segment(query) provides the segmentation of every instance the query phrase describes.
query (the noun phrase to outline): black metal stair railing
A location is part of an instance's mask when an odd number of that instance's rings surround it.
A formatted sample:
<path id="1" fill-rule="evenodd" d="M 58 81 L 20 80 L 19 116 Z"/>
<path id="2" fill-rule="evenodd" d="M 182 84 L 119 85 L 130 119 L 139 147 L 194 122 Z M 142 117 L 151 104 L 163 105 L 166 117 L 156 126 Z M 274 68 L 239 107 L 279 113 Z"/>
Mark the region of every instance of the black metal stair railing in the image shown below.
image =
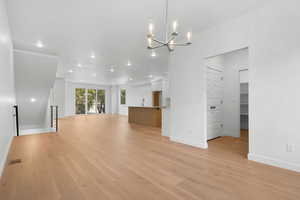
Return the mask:
<path id="1" fill-rule="evenodd" d="M 56 132 L 58 132 L 58 106 L 52 106 L 54 105 L 50 106 L 50 110 L 51 108 L 50 112 L 51 118 L 50 116 L 51 120 L 50 118 L 51 122 L 51 128 L 55 128 Z"/>
<path id="2" fill-rule="evenodd" d="M 16 131 L 18 137 L 19 135 L 19 131 L 20 133 L 19 128 L 19 118 L 18 105 L 15 105 L 13 106 L 14 110 L 14 114 L 16 126 Z"/>

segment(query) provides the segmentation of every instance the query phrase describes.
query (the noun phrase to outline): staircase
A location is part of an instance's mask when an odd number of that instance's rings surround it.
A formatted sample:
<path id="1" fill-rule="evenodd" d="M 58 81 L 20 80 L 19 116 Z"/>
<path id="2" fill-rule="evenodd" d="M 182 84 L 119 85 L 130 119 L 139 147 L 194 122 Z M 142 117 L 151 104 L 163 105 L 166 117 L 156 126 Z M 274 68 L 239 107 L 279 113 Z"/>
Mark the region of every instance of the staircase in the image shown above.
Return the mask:
<path id="1" fill-rule="evenodd" d="M 20 135 L 39 133 L 48 132 L 52 132 L 53 130 L 50 126 L 50 119 L 49 121 L 51 99 L 50 97 L 51 91 L 55 81 L 58 62 L 57 57 L 43 54 L 26 51 L 18 50 L 14 50 L 15 81 L 16 95 L 16 100 L 19 110 L 19 115 Z"/>

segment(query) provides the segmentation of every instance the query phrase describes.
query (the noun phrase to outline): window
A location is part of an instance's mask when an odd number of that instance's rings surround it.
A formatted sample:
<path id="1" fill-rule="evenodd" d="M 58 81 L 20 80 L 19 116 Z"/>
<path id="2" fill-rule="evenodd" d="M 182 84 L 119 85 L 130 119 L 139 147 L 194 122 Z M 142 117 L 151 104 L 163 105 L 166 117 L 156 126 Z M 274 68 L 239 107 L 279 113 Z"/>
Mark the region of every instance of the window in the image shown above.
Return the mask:
<path id="1" fill-rule="evenodd" d="M 93 114 L 97 113 L 96 106 L 96 89 L 88 89 L 87 92 L 87 110 L 88 114 Z"/>
<path id="2" fill-rule="evenodd" d="M 97 109 L 98 113 L 105 113 L 105 90 L 101 89 L 103 90 L 97 90 Z"/>
<path id="3" fill-rule="evenodd" d="M 75 91 L 75 114 L 92 114 L 105 113 L 105 90 L 103 89 L 90 89 L 80 88 L 76 88 Z"/>
<path id="4" fill-rule="evenodd" d="M 84 88 L 76 88 L 75 91 L 75 102 L 76 112 L 74 113 L 79 114 L 84 114 L 86 113 L 86 109 L 85 104 L 86 106 L 85 90 Z"/>
<path id="5" fill-rule="evenodd" d="M 120 92 L 120 101 L 121 105 L 126 105 L 126 89 L 121 89 Z"/>

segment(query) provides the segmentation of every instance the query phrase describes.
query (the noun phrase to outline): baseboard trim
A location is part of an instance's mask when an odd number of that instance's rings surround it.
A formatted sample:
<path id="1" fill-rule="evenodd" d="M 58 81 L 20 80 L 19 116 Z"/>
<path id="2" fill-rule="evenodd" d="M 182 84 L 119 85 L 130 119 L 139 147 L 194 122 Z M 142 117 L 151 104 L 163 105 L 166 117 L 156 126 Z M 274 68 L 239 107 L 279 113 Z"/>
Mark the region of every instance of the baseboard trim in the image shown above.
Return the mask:
<path id="1" fill-rule="evenodd" d="M 54 128 L 47 128 L 43 129 L 31 129 L 21 130 L 20 132 L 20 136 L 29 135 L 40 134 L 45 133 L 49 133 L 54 132 L 57 130 Z"/>
<path id="2" fill-rule="evenodd" d="M 14 137 L 13 135 L 10 139 L 9 143 L 6 148 L 5 150 L 4 157 L 1 163 L 0 164 L 0 179 L 1 179 L 6 165 L 8 156 L 12 143 Z"/>
<path id="3" fill-rule="evenodd" d="M 208 148 L 208 145 L 206 141 L 202 142 L 203 141 L 192 141 L 185 139 L 172 136 L 170 138 L 171 141 L 187 145 L 199 148 L 206 149 Z"/>
<path id="4" fill-rule="evenodd" d="M 128 117 L 128 114 L 121 113 L 117 113 L 119 114 L 117 115 L 124 116 Z"/>
<path id="5" fill-rule="evenodd" d="M 206 140 L 209 141 L 207 142 L 212 141 L 218 139 L 224 136 L 218 136 L 218 137 Z"/>
<path id="6" fill-rule="evenodd" d="M 249 153 L 248 155 L 248 159 L 252 161 L 253 161 L 265 164 L 277 167 L 290 170 L 295 171 L 300 173 L 300 165 L 284 161 L 269 157 L 255 154 Z"/>

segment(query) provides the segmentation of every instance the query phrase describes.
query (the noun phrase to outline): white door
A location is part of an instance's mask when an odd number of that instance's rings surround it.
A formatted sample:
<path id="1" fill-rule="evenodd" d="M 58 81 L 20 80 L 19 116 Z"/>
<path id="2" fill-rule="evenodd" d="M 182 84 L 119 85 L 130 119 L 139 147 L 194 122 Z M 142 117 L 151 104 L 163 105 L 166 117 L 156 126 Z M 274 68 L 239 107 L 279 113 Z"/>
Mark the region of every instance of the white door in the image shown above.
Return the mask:
<path id="1" fill-rule="evenodd" d="M 217 137 L 222 136 L 223 128 L 223 107 L 222 109 L 223 101 L 223 75 L 222 71 L 208 67 L 207 70 L 207 106 L 208 104 L 207 111 L 207 140 L 209 140 Z"/>

